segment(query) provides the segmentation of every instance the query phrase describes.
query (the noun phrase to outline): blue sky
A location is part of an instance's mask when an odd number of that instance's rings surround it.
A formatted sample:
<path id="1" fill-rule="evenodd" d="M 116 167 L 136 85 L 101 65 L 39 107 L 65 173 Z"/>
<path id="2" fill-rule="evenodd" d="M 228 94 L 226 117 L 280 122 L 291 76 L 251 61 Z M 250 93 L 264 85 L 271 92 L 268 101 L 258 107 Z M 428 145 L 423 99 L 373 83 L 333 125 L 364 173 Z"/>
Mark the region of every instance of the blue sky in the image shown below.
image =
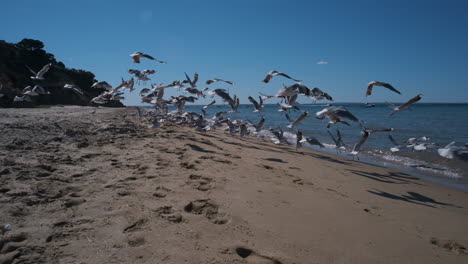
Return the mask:
<path id="1" fill-rule="evenodd" d="M 69 67 L 85 69 L 94 72 L 98 80 L 105 80 L 114 85 L 118 85 L 121 77 L 129 78 L 128 69 L 154 69 L 158 71 L 151 79 L 156 83 L 167 83 L 184 78 L 184 72 L 191 74 L 198 71 L 201 82 L 216 77 L 234 81 L 235 85 L 229 91 L 240 96 L 242 103 L 248 103 L 247 96 L 257 96 L 259 92 L 274 94 L 283 84 L 292 84 L 289 80 L 277 76 L 268 85 L 260 82 L 269 70 L 281 71 L 301 80 L 310 88 L 319 87 L 341 102 L 362 102 L 405 101 L 419 93 L 425 94 L 421 102 L 468 102 L 468 33 L 468 1 L 387 1 L 367 0 L 345 1 L 278 1 L 274 0 L 198 1 L 57 1 L 50 0 L 36 1 L 15 0 L 2 3 L 0 38 L 10 42 L 17 42 L 24 38 L 39 39 L 45 43 L 47 51 L 52 53 Z M 365 90 L 368 82 L 374 80 L 387 81 L 401 91 L 401 96 L 378 87 L 370 98 L 365 98 Z M 162 65 L 153 61 L 143 60 L 141 64 L 133 64 L 129 55 L 137 50 L 169 62 Z M 138 94 L 127 95 L 125 103 L 129 105 L 139 104 Z M 213 88 L 229 88 L 225 85 L 217 84 Z M 175 89 L 169 95 L 179 94 Z M 318 64 L 322 60 L 328 64 Z M 301 102 L 310 102 L 307 98 Z"/>

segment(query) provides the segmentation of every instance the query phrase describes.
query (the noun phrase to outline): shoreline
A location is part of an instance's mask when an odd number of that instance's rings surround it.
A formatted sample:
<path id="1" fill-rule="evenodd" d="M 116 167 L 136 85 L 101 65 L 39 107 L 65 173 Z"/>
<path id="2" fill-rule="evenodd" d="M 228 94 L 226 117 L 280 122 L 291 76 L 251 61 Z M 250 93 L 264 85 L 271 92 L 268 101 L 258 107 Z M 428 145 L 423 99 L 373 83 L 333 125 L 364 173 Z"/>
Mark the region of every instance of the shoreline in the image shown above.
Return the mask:
<path id="1" fill-rule="evenodd" d="M 169 126 L 151 130 L 136 117 L 122 117 L 123 112 L 135 113 L 129 108 L 112 109 L 85 107 L 61 107 L 44 109 L 0 109 L 4 136 L 0 143 L 2 161 L 0 200 L 1 206 L 0 225 L 11 224 L 13 229 L 0 236 L 3 242 L 0 259 L 27 260 L 38 263 L 155 263 L 384 263 L 463 263 L 468 261 L 466 224 L 468 220 L 468 204 L 466 193 L 419 179 L 410 175 L 304 148 L 297 153 L 292 146 L 278 145 L 258 138 L 229 136 L 220 131 L 201 133 L 187 127 Z"/>

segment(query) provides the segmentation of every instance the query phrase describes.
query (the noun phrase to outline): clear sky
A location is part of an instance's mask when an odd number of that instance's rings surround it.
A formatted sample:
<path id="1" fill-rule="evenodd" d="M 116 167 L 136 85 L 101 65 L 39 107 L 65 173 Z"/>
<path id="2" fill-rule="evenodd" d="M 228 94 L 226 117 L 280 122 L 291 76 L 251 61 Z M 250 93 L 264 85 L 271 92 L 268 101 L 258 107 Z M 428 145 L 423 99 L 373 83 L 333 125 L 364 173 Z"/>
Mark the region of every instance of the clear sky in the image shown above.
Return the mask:
<path id="1" fill-rule="evenodd" d="M 261 82 L 269 70 L 281 71 L 301 80 L 310 88 L 318 87 L 329 93 L 339 102 L 362 102 L 405 101 L 419 93 L 425 94 L 421 102 L 468 102 L 468 1 L 443 0 L 437 1 L 401 0 L 311 1 L 243 0 L 221 1 L 156 1 L 152 0 L 138 1 L 82 1 L 45 0 L 39 1 L 2 1 L 0 19 L 0 38 L 10 42 L 17 42 L 24 38 L 38 39 L 44 42 L 46 50 L 69 67 L 92 71 L 98 80 L 106 80 L 114 86 L 120 84 L 120 77 L 129 78 L 128 69 L 155 69 L 159 72 L 152 76 L 154 83 L 167 83 L 184 78 L 184 73 L 199 72 L 201 82 L 216 77 L 234 81 L 235 85 L 229 91 L 241 97 L 241 103 L 248 103 L 247 96 L 257 96 L 259 92 L 274 94 L 283 84 L 292 84 L 289 80 L 277 76 L 268 85 Z M 372 79 L 388 82 L 403 93 L 398 95 L 378 86 L 371 98 L 365 99 L 366 86 Z M 136 51 L 142 51 L 169 63 L 164 65 L 144 59 L 141 64 L 133 64 L 129 55 Z M 138 93 L 134 92 L 124 101 L 128 105 L 139 105 Z M 225 84 L 211 85 L 217 88 L 228 88 Z M 179 93 L 173 89 L 168 95 Z M 206 87 L 200 83 L 199 88 Z"/>

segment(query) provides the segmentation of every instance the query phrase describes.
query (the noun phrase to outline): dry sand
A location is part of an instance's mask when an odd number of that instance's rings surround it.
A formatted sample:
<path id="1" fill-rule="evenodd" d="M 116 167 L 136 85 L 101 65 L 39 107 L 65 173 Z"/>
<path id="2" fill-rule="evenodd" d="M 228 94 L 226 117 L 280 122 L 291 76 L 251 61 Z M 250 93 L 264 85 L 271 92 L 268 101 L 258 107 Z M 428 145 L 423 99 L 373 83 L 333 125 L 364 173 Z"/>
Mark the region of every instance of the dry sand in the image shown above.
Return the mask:
<path id="1" fill-rule="evenodd" d="M 468 211 L 468 197 L 466 193 L 429 183 L 405 174 L 304 149 L 297 154 L 292 146 L 278 146 L 258 138 L 229 136 L 220 131 L 199 133 L 190 128 L 170 127 L 150 129 L 140 123 L 136 117 L 123 117 L 124 109 L 99 109 L 83 107 L 58 107 L 47 109 L 0 109 L 0 225 L 11 224 L 13 229 L 0 231 L 0 263 L 301 263 L 468 263 Z"/>

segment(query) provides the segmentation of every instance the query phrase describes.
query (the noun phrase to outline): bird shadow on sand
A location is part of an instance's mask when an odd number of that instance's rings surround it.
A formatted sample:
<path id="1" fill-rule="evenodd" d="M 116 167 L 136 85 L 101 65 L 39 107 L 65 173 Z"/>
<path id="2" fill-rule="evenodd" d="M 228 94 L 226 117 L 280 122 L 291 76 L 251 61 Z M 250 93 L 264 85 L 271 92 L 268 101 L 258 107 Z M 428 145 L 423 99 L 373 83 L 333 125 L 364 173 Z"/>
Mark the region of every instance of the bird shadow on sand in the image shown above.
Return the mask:
<path id="1" fill-rule="evenodd" d="M 424 185 L 415 181 L 419 181 L 419 179 L 417 178 L 404 173 L 394 172 L 389 172 L 385 174 L 378 173 L 374 172 L 370 172 L 355 170 L 347 170 L 349 171 L 356 175 L 368 178 L 377 181 L 385 183 L 396 184 L 407 184 Z"/>
<path id="2" fill-rule="evenodd" d="M 415 192 L 407 192 L 407 195 L 397 195 L 377 190 L 376 191 L 368 190 L 368 192 L 379 196 L 395 200 L 403 201 L 406 202 L 420 205 L 435 208 L 437 207 L 434 205 L 448 206 L 458 208 L 464 208 L 453 204 L 445 203 L 434 200 L 434 199 Z"/>

